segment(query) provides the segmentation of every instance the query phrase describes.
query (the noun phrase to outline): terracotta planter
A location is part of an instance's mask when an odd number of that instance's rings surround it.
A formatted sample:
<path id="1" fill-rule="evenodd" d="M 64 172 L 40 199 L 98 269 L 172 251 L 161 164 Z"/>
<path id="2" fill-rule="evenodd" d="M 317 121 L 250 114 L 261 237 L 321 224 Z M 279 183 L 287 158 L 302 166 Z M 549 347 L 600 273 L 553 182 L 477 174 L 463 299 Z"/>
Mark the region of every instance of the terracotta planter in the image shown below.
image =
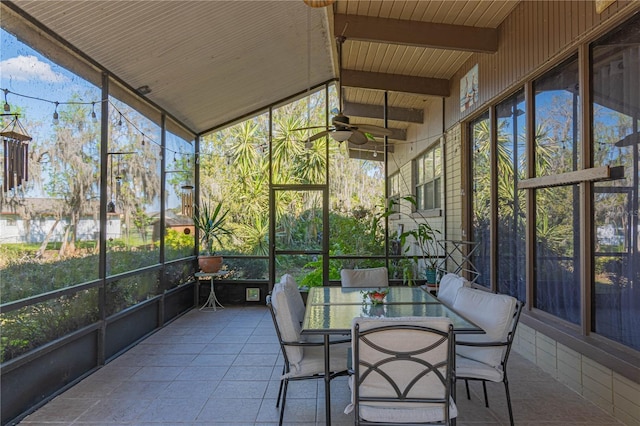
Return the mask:
<path id="1" fill-rule="evenodd" d="M 199 267 L 202 272 L 211 273 L 219 271 L 223 263 L 223 257 L 218 255 L 211 256 L 207 256 L 199 255 L 198 260 Z"/>

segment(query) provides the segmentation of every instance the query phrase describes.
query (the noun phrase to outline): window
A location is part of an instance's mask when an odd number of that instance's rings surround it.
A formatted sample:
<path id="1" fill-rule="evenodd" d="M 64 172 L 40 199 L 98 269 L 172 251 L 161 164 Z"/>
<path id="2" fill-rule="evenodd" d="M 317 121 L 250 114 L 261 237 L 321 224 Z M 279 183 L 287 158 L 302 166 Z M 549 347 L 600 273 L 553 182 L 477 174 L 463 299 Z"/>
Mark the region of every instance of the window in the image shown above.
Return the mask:
<path id="1" fill-rule="evenodd" d="M 536 275 L 534 287 L 534 307 L 576 324 L 580 324 L 580 274 L 579 249 L 581 244 L 579 231 L 580 217 L 578 185 L 568 185 L 550 188 L 540 188 L 535 191 L 536 219 L 536 248 L 535 261 Z M 577 169 L 580 155 L 578 132 L 579 126 L 578 69 L 577 57 L 572 57 L 533 83 L 535 98 L 535 176 L 560 175 Z"/>
<path id="2" fill-rule="evenodd" d="M 491 184 L 490 161 L 491 150 L 490 137 L 490 125 L 488 112 L 470 124 L 471 145 L 472 153 L 471 175 L 472 179 L 472 241 L 478 243 L 477 249 L 473 252 L 472 261 L 479 274 L 476 283 L 490 288 L 490 260 L 491 256 L 490 235 L 491 216 L 490 205 Z"/>
<path id="3" fill-rule="evenodd" d="M 625 173 L 622 179 L 596 183 L 593 188 L 594 221 L 593 226 L 594 245 L 592 298 L 593 302 L 592 331 L 629 346 L 640 351 L 640 336 L 638 332 L 640 305 L 640 289 L 637 284 L 640 279 L 639 197 L 640 192 L 639 167 L 640 93 L 638 89 L 638 74 L 640 67 L 640 55 L 637 47 L 640 41 L 640 19 L 636 18 L 613 33 L 592 45 L 593 130 L 593 142 L 594 167 L 605 166 L 623 166 Z"/>
<path id="4" fill-rule="evenodd" d="M 518 181 L 526 178 L 525 111 L 524 92 L 520 91 L 496 106 L 497 126 L 497 166 L 498 172 L 494 178 L 498 196 L 497 209 L 498 220 L 497 225 L 497 239 L 499 255 L 497 259 L 497 286 L 500 293 L 508 294 L 521 300 L 525 300 L 525 268 L 526 258 L 525 229 L 526 224 L 525 211 L 525 195 L 524 190 L 517 190 Z"/>
<path id="5" fill-rule="evenodd" d="M 441 189 L 442 165 L 441 146 L 437 145 L 418 157 L 415 161 L 415 192 L 418 210 L 426 210 L 437 209 L 441 207 Z"/>

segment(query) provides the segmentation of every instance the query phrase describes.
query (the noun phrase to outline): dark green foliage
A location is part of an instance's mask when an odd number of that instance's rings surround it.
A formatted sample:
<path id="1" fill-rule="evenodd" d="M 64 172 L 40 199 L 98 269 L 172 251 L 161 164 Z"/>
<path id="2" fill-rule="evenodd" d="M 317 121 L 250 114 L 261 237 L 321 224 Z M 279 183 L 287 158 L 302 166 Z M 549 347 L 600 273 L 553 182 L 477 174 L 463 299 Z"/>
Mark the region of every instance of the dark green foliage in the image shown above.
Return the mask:
<path id="1" fill-rule="evenodd" d="M 232 279 L 267 279 L 267 271 L 268 259 L 249 258 L 232 258 L 224 257 L 224 263 L 226 269 L 233 272 Z"/>
<path id="2" fill-rule="evenodd" d="M 158 294 L 159 294 L 158 277 L 157 272 L 147 272 L 122 279 L 107 285 L 106 310 L 106 316 L 112 315 Z"/>
<path id="3" fill-rule="evenodd" d="M 322 266 L 322 260 L 318 259 L 307 263 L 303 267 L 304 270 L 312 269 L 298 280 L 299 287 L 314 287 L 323 285 Z M 330 259 L 329 264 L 329 280 L 339 280 L 340 278 L 341 261 L 334 259 Z"/>
<path id="4" fill-rule="evenodd" d="M 98 288 L 96 287 L 1 314 L 2 332 L 0 343 L 0 362 L 4 362 L 99 320 Z M 34 262 L 20 264 L 15 260 L 6 268 L 2 270 L 1 290 L 2 294 L 2 304 L 59 289 L 66 288 L 96 279 L 98 274 L 98 255 L 90 255 L 82 258 L 73 258 L 59 261 L 38 263 Z M 194 269 L 190 262 L 168 265 L 161 284 L 156 271 L 148 272 L 119 280 L 107 286 L 107 299 L 106 314 L 110 315 L 186 282 Z M 112 266 L 113 274 L 138 269 L 142 265 L 149 264 L 149 260 L 158 256 L 157 251 L 125 251 L 110 253 L 108 258 Z"/>
<path id="5" fill-rule="evenodd" d="M 7 313 L 2 313 L 2 335 L 0 339 L 0 362 L 5 362 L 24 353 L 97 321 L 98 317 L 98 289 L 90 289 L 25 307 L 21 309 Z"/>

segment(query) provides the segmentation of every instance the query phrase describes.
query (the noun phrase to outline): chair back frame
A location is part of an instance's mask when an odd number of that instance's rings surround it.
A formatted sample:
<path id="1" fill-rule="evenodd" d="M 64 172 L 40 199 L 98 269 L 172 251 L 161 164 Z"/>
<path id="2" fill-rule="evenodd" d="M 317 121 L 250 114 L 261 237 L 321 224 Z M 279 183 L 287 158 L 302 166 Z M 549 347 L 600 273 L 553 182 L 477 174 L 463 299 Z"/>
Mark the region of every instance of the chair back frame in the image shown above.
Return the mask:
<path id="1" fill-rule="evenodd" d="M 442 403 L 445 408 L 445 424 L 450 424 L 450 400 L 453 387 L 455 383 L 455 373 L 453 367 L 455 348 L 455 341 L 453 337 L 453 326 L 450 324 L 447 332 L 420 325 L 400 324 L 377 327 L 362 331 L 360 329 L 360 324 L 355 324 L 353 340 L 354 362 L 354 404 L 356 425 L 370 424 L 360 418 L 360 402 L 423 403 Z M 422 348 L 409 351 L 400 351 L 383 347 L 371 341 L 367 336 L 391 330 L 415 330 L 419 332 L 428 333 L 441 337 L 435 342 L 431 342 Z M 423 367 L 422 371 L 418 374 L 401 390 L 395 379 L 379 368 L 394 361 L 413 362 Z M 434 373 L 444 388 L 444 396 L 440 398 L 425 398 L 408 397 L 409 393 L 420 380 L 429 373 Z M 360 387 L 367 379 L 374 372 L 386 380 L 395 392 L 395 397 L 360 397 Z M 374 350 L 389 355 L 372 364 L 360 360 L 360 344 L 365 344 Z M 434 364 L 417 357 L 442 345 L 446 345 L 446 360 Z M 443 366 L 446 370 L 444 375 L 440 370 Z"/>

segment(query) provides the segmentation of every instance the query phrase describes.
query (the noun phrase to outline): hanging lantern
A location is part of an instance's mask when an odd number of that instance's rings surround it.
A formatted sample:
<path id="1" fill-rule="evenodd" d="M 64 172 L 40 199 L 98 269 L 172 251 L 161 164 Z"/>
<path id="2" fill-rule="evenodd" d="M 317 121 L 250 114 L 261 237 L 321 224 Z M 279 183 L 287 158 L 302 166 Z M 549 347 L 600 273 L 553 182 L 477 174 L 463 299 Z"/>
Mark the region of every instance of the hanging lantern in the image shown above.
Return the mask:
<path id="1" fill-rule="evenodd" d="M 28 181 L 28 142 L 32 140 L 20 122 L 16 113 L 13 119 L 0 133 L 3 140 L 4 152 L 3 188 L 5 193 L 20 186 L 23 181 Z"/>
<path id="2" fill-rule="evenodd" d="M 180 195 L 181 199 L 182 215 L 190 217 L 194 216 L 193 215 L 193 186 L 187 183 L 186 183 L 181 187 L 182 191 Z"/>

